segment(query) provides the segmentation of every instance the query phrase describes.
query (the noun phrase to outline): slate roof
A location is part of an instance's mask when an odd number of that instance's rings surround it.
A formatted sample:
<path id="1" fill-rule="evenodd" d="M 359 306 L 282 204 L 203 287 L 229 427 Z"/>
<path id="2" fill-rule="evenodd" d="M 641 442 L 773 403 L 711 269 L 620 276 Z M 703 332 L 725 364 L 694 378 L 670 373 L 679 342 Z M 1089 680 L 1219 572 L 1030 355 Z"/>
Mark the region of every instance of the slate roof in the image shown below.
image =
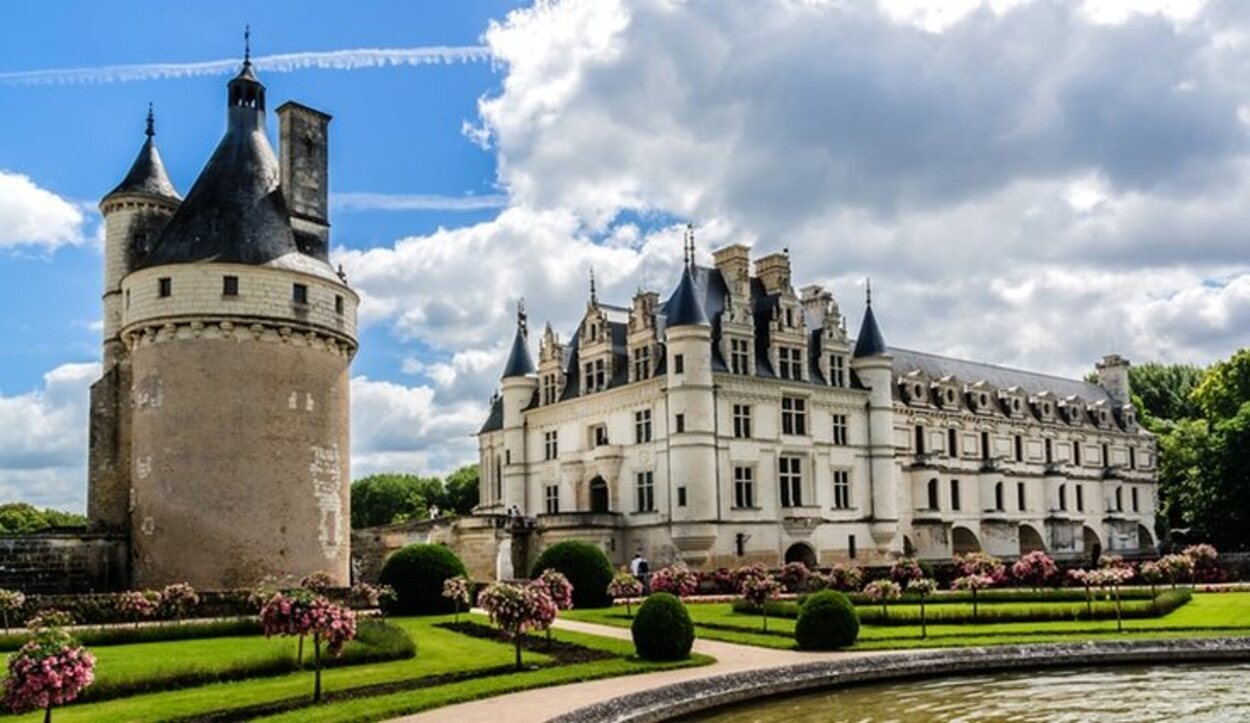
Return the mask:
<path id="1" fill-rule="evenodd" d="M 522 328 L 518 327 L 505 367 L 502 378 L 525 376 L 536 372 L 536 367 L 528 349 L 527 336 Z"/>
<path id="2" fill-rule="evenodd" d="M 141 194 L 178 200 L 182 198 L 178 193 L 169 178 L 154 141 L 154 120 L 149 109 L 146 131 L 146 139 L 130 169 L 120 184 L 107 194 L 105 198 L 118 194 Z"/>
<path id="3" fill-rule="evenodd" d="M 870 303 L 866 305 L 864 318 L 860 328 L 860 332 L 853 350 L 853 357 L 857 358 L 880 355 L 886 352 L 886 346 L 883 336 L 877 323 Z"/>
<path id="4" fill-rule="evenodd" d="M 696 291 L 690 268 L 688 266 L 683 272 L 678 287 L 665 306 L 666 327 L 673 328 L 681 326 L 709 325 L 708 318 L 699 295 Z"/>
<path id="5" fill-rule="evenodd" d="M 503 401 L 501 397 L 495 397 L 492 402 L 487 418 L 483 425 L 479 430 L 479 434 L 484 434 L 489 432 L 501 430 L 503 426 Z"/>
<path id="6" fill-rule="evenodd" d="M 1112 406 L 1118 405 L 1107 391 L 1097 384 L 1046 374 L 1021 370 L 989 364 L 952 358 L 928 353 L 889 347 L 888 352 L 893 356 L 893 372 L 895 376 L 902 376 L 918 370 L 933 380 L 946 376 L 950 376 L 966 384 L 984 381 L 1000 389 L 1016 387 L 1032 396 L 1047 390 L 1061 399 L 1076 395 L 1087 402 L 1105 401 Z"/>

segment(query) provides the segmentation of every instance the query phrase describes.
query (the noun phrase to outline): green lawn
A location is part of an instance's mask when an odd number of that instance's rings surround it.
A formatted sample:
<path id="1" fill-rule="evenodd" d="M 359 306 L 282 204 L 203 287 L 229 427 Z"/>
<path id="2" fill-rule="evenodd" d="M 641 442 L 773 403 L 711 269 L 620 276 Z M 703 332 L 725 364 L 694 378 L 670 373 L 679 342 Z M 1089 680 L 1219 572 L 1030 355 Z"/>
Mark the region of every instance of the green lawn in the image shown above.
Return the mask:
<path id="1" fill-rule="evenodd" d="M 555 638 L 606 650 L 622 657 L 594 662 L 505 674 L 324 704 L 316 709 L 300 708 L 285 716 L 291 720 L 372 720 L 508 691 L 653 670 L 664 666 L 630 660 L 631 643 L 558 631 Z M 440 675 L 467 674 L 505 668 L 514 662 L 514 648 L 509 644 L 475 638 L 434 626 L 451 616 L 391 619 L 410 633 L 417 644 L 417 655 L 410 659 L 329 669 L 323 673 L 323 691 L 328 695 L 356 688 L 389 684 Z M 198 716 L 291 699 L 312 697 L 313 672 L 300 672 L 193 687 L 57 708 L 54 718 L 58 721 L 149 720 Z M 228 638 L 96 648 L 98 675 L 143 675 L 144 664 L 173 665 L 180 655 L 188 654 L 193 648 L 180 647 L 194 642 L 196 650 L 223 663 L 237 659 L 241 649 L 249 655 L 290 655 L 294 649 L 295 640 L 253 638 L 237 639 L 233 649 Z M 527 666 L 552 662 L 548 656 L 526 651 L 522 659 Z M 676 665 L 708 664 L 711 659 L 700 656 Z M 42 720 L 41 712 L 12 720 Z M 141 656 L 136 648 L 148 648 Z"/>
<path id="2" fill-rule="evenodd" d="M 1195 594 L 1192 601 L 1164 617 L 1124 621 L 1125 633 L 1117 633 L 1115 620 L 941 625 L 928 625 L 928 639 L 922 639 L 919 625 L 884 626 L 862 625 L 855 649 L 891 649 L 1047 642 L 1114 637 L 1187 637 L 1233 635 L 1250 635 L 1250 593 Z M 770 617 L 767 625 L 773 634 L 762 634 L 762 619 L 757 615 L 734 613 L 727 602 L 688 605 L 698 637 L 782 649 L 793 648 L 794 619 Z M 565 613 L 568 618 L 625 627 L 631 622 L 621 607 L 601 610 L 576 610 Z"/>

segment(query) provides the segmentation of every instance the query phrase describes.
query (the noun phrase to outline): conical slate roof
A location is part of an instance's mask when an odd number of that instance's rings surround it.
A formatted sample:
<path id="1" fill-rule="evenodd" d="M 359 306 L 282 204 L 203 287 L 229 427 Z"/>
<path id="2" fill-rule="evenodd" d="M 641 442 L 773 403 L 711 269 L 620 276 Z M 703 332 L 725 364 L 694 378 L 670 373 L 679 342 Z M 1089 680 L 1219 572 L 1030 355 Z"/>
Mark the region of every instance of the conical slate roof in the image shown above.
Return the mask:
<path id="1" fill-rule="evenodd" d="M 527 337 L 523 324 L 519 324 L 502 377 L 505 378 L 530 375 L 536 372 L 536 367 L 528 350 Z"/>
<path id="2" fill-rule="evenodd" d="M 690 265 L 684 270 L 678 287 L 667 303 L 665 310 L 666 326 L 670 328 L 681 326 L 702 325 L 708 325 L 709 321 L 702 303 L 696 290 Z"/>
<path id="3" fill-rule="evenodd" d="M 169 178 L 154 141 L 154 119 L 149 108 L 146 131 L 147 138 L 129 171 L 121 183 L 106 196 L 131 193 L 162 197 L 177 200 L 181 198 Z"/>
<path id="4" fill-rule="evenodd" d="M 869 300 L 853 353 L 853 357 L 858 358 L 862 357 L 879 355 L 887 353 L 887 348 L 883 336 L 877 323 Z"/>
<path id="5" fill-rule="evenodd" d="M 226 134 L 145 261 L 145 266 L 202 261 L 232 262 L 258 265 L 298 252 L 284 195 L 280 186 L 280 165 L 265 133 L 264 87 L 256 80 L 249 64 L 245 64 L 242 72 L 229 83 L 228 127 Z"/>

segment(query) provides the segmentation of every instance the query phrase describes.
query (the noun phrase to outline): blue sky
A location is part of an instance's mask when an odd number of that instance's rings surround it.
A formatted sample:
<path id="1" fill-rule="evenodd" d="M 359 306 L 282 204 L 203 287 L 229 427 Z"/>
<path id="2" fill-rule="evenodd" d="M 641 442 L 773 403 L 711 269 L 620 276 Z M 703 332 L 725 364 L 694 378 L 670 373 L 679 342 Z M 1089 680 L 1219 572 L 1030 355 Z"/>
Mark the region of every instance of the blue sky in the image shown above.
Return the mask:
<path id="1" fill-rule="evenodd" d="M 64 2 L 7 6 L 0 30 L 0 388 L 0 496 L 81 510 L 85 491 L 86 389 L 97 373 L 100 276 L 98 199 L 120 180 L 140 146 L 146 104 L 155 103 L 160 150 L 176 186 L 185 193 L 223 132 L 225 74 L 199 74 L 191 64 L 240 58 L 245 23 L 272 108 L 290 98 L 331 113 L 332 254 L 362 296 L 362 348 L 353 366 L 353 473 L 393 470 L 440 474 L 475 458 L 474 438 L 504 359 L 517 299 L 524 296 L 536 327 L 548 320 L 566 339 L 584 311 L 589 269 L 594 266 L 602 299 L 625 304 L 640 285 L 667 292 L 680 265 L 682 224 L 695 223 L 701 263 L 719 245 L 743 241 L 758 254 L 790 248 L 796 284 L 831 288 L 854 334 L 862 313 L 863 278 L 873 278 L 874 309 L 889 344 L 1078 377 L 1104 354 L 1206 364 L 1243 346 L 1250 323 L 1250 132 L 1250 9 L 1245 4 L 1188 0 L 880 0 L 850 3 L 789 0 L 550 0 L 539 3 Z"/>

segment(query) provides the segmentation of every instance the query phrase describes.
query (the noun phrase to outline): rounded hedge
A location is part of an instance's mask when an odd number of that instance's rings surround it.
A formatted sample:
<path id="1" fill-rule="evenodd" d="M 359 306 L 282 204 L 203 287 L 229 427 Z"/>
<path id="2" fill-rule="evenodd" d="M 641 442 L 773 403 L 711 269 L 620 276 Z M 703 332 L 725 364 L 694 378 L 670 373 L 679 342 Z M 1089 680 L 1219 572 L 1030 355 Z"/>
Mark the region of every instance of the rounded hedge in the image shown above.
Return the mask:
<path id="1" fill-rule="evenodd" d="M 564 575 L 573 586 L 573 608 L 603 608 L 611 606 L 612 598 L 606 591 L 614 576 L 613 567 L 604 552 L 594 544 L 572 540 L 558 543 L 544 549 L 532 569 L 531 578 L 536 578 L 547 568 L 555 569 Z"/>
<path id="2" fill-rule="evenodd" d="M 689 656 L 695 636 L 692 621 L 683 603 L 674 595 L 662 592 L 649 595 L 636 613 L 631 627 L 631 631 L 637 655 L 644 660 L 657 661 L 683 660 Z"/>
<path id="3" fill-rule="evenodd" d="M 842 592 L 827 590 L 810 595 L 801 607 L 795 628 L 795 637 L 798 648 L 805 650 L 832 650 L 849 646 L 857 639 L 859 631 L 859 620 L 858 615 L 848 598 Z"/>
<path id="4" fill-rule="evenodd" d="M 406 615 L 423 615 L 452 613 L 455 609 L 455 602 L 442 596 L 444 580 L 460 575 L 467 575 L 467 571 L 462 561 L 446 546 L 435 544 L 410 544 L 393 553 L 385 562 L 378 583 L 391 586 L 395 591 L 395 598 L 385 606 L 388 613 Z"/>

